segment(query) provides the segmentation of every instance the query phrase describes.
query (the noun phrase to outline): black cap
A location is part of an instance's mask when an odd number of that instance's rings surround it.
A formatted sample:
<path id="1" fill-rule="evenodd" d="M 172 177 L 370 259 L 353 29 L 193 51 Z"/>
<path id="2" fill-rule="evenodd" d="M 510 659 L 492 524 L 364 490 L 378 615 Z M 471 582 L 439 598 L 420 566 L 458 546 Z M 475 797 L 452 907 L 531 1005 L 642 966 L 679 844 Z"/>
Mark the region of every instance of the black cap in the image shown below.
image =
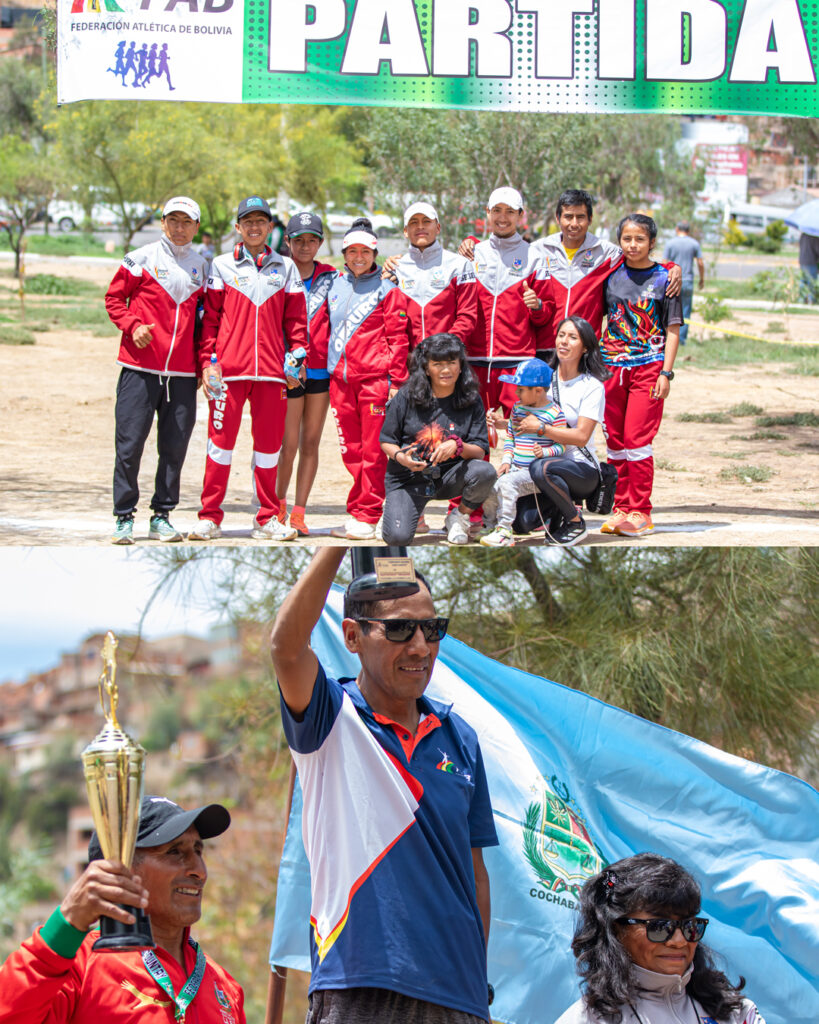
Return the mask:
<path id="1" fill-rule="evenodd" d="M 303 234 L 308 233 L 314 234 L 323 239 L 324 235 L 323 230 L 323 224 L 321 218 L 315 214 L 306 211 L 293 215 L 287 224 L 286 233 L 289 237 L 296 237 Z"/>
<path id="2" fill-rule="evenodd" d="M 244 216 L 249 213 L 260 212 L 272 220 L 272 214 L 269 206 L 266 200 L 259 196 L 253 195 L 241 201 L 238 207 L 237 218 L 237 222 Z"/>
<path id="3" fill-rule="evenodd" d="M 140 809 L 140 818 L 136 844 L 137 848 L 158 846 L 172 841 L 184 833 L 191 825 L 195 825 L 202 839 L 212 838 L 226 832 L 231 820 L 229 813 L 222 805 L 212 804 L 187 811 L 165 797 L 150 795 L 143 797 Z M 93 832 L 89 842 L 88 861 L 102 859 L 103 855 L 97 834 Z"/>

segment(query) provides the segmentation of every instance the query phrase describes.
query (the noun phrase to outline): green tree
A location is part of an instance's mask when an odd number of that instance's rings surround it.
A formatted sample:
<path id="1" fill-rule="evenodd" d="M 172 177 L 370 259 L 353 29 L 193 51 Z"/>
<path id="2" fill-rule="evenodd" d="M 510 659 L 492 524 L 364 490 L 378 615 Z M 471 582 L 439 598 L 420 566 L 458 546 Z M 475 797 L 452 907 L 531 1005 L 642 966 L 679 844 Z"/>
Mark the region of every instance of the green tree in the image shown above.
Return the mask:
<path id="1" fill-rule="evenodd" d="M 45 214 L 55 189 L 57 174 L 52 161 L 44 151 L 43 147 L 18 135 L 5 135 L 2 139 L 0 160 L 0 224 L 15 255 L 14 272 L 17 277 L 21 278 L 22 258 L 25 247 L 25 235 L 32 224 Z"/>

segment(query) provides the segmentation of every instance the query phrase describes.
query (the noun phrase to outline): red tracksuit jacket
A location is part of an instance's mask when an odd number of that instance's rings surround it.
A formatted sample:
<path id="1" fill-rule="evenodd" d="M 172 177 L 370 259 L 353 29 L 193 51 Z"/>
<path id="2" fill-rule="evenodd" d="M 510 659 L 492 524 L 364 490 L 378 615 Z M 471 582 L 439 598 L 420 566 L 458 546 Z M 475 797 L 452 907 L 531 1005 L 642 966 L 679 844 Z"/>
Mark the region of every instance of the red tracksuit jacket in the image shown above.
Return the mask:
<path id="1" fill-rule="evenodd" d="M 327 368 L 333 376 L 345 383 L 382 378 L 387 379 L 391 387 L 398 387 L 408 378 L 407 361 L 409 338 L 408 321 L 405 296 L 391 281 L 381 278 L 381 267 L 356 278 L 346 270 L 336 277 L 329 291 L 328 304 L 330 327 Z"/>
<path id="2" fill-rule="evenodd" d="M 55 915 L 7 959 L 0 970 L 0 1019 L 5 1024 L 126 1024 L 174 1024 L 174 1009 L 168 997 L 148 973 L 138 951 L 119 953 L 92 953 L 91 946 L 100 934 L 96 931 L 89 933 L 77 948 L 77 932 Z M 207 966 L 197 994 L 186 1013 L 185 1024 L 245 1024 L 242 989 L 230 975 L 207 957 Z M 175 993 L 179 993 L 194 966 L 195 954 L 186 941 L 186 970 L 160 947 L 154 951 L 168 972 Z"/>
<path id="3" fill-rule="evenodd" d="M 105 297 L 106 310 L 113 323 L 123 331 L 118 360 L 121 365 L 166 376 L 196 376 L 195 334 L 197 305 L 204 292 L 208 262 L 189 246 L 175 246 L 164 236 L 159 240 L 128 253 L 114 276 Z M 153 324 L 153 337 L 150 344 L 140 349 L 133 344 L 132 333 L 141 324 Z"/>
<path id="4" fill-rule="evenodd" d="M 203 372 L 210 361 L 211 353 L 215 351 L 224 380 L 268 380 L 284 382 L 283 361 L 286 349 L 301 346 L 308 348 L 307 312 L 304 286 L 294 262 L 268 248 L 254 260 L 240 243 L 232 252 L 214 258 L 206 295 L 199 359 L 200 368 Z"/>
<path id="5" fill-rule="evenodd" d="M 534 357 L 537 346 L 538 329 L 552 320 L 554 305 L 550 275 L 545 259 L 517 234 L 507 238 L 492 236 L 475 247 L 474 263 L 477 283 L 478 313 L 476 327 L 466 348 L 470 361 L 487 364 L 500 360 L 508 362 Z M 523 301 L 522 292 L 524 282 L 534 291 L 543 304 L 539 311 L 530 310 Z"/>
<path id="6" fill-rule="evenodd" d="M 466 345 L 474 332 L 477 318 L 477 291 L 474 267 L 471 262 L 453 252 L 443 249 L 438 240 L 423 250 L 413 246 L 401 258 L 394 271 L 399 286 L 406 295 L 408 316 L 410 324 L 410 348 L 414 349 L 425 337 L 441 332 L 453 333 Z"/>

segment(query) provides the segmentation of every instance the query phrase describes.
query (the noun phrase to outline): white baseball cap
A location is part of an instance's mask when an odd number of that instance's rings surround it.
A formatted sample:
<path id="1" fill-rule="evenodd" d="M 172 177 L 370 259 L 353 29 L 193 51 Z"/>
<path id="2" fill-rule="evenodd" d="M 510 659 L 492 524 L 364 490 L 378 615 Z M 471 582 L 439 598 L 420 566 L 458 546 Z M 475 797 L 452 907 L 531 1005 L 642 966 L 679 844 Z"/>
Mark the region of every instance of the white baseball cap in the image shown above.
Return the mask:
<path id="1" fill-rule="evenodd" d="M 378 246 L 378 239 L 374 234 L 361 228 L 357 228 L 350 231 L 343 237 L 342 244 L 342 252 L 351 245 L 358 244 L 376 250 Z"/>
<path id="2" fill-rule="evenodd" d="M 523 200 L 520 192 L 516 189 L 507 186 L 498 188 L 493 191 L 490 196 L 486 207 L 490 209 L 499 204 L 505 204 L 515 210 L 523 210 Z"/>
<path id="3" fill-rule="evenodd" d="M 164 206 L 162 214 L 163 218 L 172 212 L 181 212 L 186 214 L 193 220 L 197 222 L 201 221 L 200 207 L 195 201 L 188 197 L 182 196 L 177 196 L 168 200 Z"/>
<path id="4" fill-rule="evenodd" d="M 431 204 L 424 202 L 414 202 L 404 211 L 404 226 L 406 227 L 412 217 L 417 214 L 421 214 L 429 218 L 437 221 L 439 219 L 436 210 Z"/>

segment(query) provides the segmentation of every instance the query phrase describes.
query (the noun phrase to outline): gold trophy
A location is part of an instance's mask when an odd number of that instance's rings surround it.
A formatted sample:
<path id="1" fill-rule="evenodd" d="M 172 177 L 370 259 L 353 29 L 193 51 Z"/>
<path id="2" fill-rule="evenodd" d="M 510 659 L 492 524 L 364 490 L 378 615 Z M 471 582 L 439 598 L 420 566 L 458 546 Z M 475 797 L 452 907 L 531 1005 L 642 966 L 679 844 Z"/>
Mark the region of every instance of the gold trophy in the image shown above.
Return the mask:
<path id="1" fill-rule="evenodd" d="M 144 781 L 145 750 L 122 730 L 117 720 L 118 690 L 116 679 L 116 660 L 117 638 L 110 630 L 106 635 L 102 650 L 103 670 L 99 679 L 99 694 L 106 725 L 81 755 L 91 811 L 103 855 L 107 859 L 118 860 L 131 868 L 137 836 Z M 149 918 L 140 907 L 123 906 L 137 921 L 129 925 L 104 916 L 100 918 L 101 935 L 92 948 L 96 951 L 116 951 L 154 947 Z"/>

